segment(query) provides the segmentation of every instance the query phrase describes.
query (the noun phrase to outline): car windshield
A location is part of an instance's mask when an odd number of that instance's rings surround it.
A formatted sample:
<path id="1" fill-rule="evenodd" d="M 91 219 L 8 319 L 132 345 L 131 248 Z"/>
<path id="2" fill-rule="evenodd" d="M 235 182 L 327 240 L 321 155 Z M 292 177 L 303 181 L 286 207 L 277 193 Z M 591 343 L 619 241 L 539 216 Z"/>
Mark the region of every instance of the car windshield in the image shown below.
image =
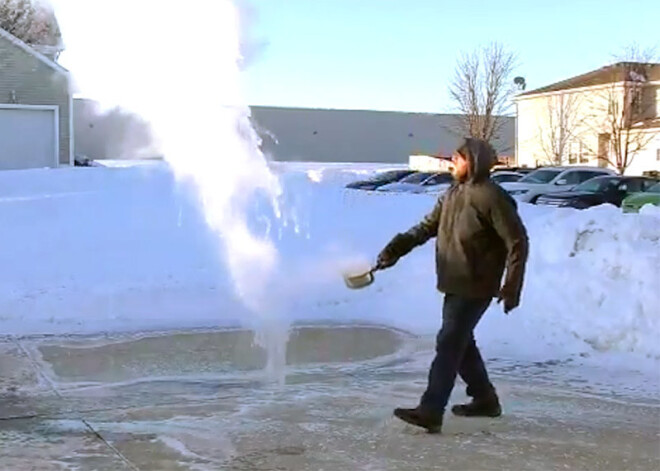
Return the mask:
<path id="1" fill-rule="evenodd" d="M 407 175 L 411 172 L 407 170 L 394 170 L 390 171 L 386 171 L 378 174 L 371 180 L 376 183 L 383 182 L 387 182 L 397 180 L 402 177 Z"/>
<path id="2" fill-rule="evenodd" d="M 562 170 L 552 169 L 539 169 L 521 178 L 518 182 L 523 183 L 544 184 L 548 183 L 554 179 Z"/>
<path id="3" fill-rule="evenodd" d="M 497 173 L 492 175 L 491 176 L 491 180 L 496 181 L 494 182 L 499 183 L 512 182 L 519 181 L 521 177 L 521 175 L 510 173 Z"/>
<path id="4" fill-rule="evenodd" d="M 593 178 L 582 183 L 573 188 L 573 191 L 593 192 L 595 193 L 602 192 L 617 185 L 620 179 L 616 178 Z"/>
<path id="5" fill-rule="evenodd" d="M 419 172 L 410 175 L 399 181 L 402 183 L 407 183 L 418 184 L 422 182 L 432 175 L 434 175 L 431 173 L 423 172 Z"/>
<path id="6" fill-rule="evenodd" d="M 422 185 L 428 186 L 432 185 L 436 185 L 450 183 L 454 180 L 450 173 L 441 173 L 432 176 L 424 181 Z"/>
<path id="7" fill-rule="evenodd" d="M 660 193 L 660 183 L 657 183 L 648 189 L 647 192 L 654 193 Z"/>

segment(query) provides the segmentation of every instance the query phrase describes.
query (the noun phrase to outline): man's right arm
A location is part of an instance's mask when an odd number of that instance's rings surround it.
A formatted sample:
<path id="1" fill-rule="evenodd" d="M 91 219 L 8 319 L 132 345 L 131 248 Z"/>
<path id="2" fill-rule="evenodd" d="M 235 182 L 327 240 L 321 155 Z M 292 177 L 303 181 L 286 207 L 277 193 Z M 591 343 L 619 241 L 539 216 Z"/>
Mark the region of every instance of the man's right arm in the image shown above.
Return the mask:
<path id="1" fill-rule="evenodd" d="M 386 268 L 395 264 L 397 260 L 408 253 L 416 247 L 424 244 L 431 238 L 437 236 L 438 228 L 443 205 L 442 197 L 438 199 L 432 211 L 425 216 L 422 221 L 405 232 L 397 234 L 386 246 L 379 255 L 377 264 L 378 268 Z"/>
<path id="2" fill-rule="evenodd" d="M 507 249 L 506 273 L 503 285 L 501 289 L 501 294 L 509 310 L 518 306 L 522 289 L 526 262 L 528 257 L 529 247 L 528 235 L 524 225 L 517 211 L 517 206 L 514 200 L 499 187 L 490 202 L 490 216 L 494 228 L 503 241 Z"/>

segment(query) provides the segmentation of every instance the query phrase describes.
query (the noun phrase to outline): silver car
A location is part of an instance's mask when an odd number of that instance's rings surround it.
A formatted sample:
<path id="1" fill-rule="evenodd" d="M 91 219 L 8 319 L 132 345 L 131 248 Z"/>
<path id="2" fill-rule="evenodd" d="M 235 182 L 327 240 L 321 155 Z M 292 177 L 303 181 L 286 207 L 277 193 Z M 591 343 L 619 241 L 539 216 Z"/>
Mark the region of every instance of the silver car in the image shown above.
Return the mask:
<path id="1" fill-rule="evenodd" d="M 501 186 L 512 196 L 521 202 L 535 203 L 537 198 L 543 194 L 567 191 L 579 184 L 594 177 L 617 174 L 612 170 L 607 168 L 589 167 L 582 167 L 571 166 L 567 167 L 550 167 L 540 168 L 526 175 L 516 182 L 502 183 Z"/>
<path id="2" fill-rule="evenodd" d="M 410 175 L 409 175 L 398 181 L 378 187 L 376 191 L 385 192 L 413 192 L 417 190 L 428 180 L 436 174 L 436 172 L 416 172 Z"/>
<path id="3" fill-rule="evenodd" d="M 518 172 L 512 171 L 506 171 L 498 170 L 492 172 L 490 176 L 491 181 L 499 184 L 511 182 L 516 182 L 523 178 L 524 174 Z"/>
<path id="4" fill-rule="evenodd" d="M 445 172 L 441 172 L 430 177 L 424 181 L 416 188 L 411 189 L 411 193 L 427 193 L 440 195 L 446 191 L 450 187 L 454 180 L 451 173 Z"/>

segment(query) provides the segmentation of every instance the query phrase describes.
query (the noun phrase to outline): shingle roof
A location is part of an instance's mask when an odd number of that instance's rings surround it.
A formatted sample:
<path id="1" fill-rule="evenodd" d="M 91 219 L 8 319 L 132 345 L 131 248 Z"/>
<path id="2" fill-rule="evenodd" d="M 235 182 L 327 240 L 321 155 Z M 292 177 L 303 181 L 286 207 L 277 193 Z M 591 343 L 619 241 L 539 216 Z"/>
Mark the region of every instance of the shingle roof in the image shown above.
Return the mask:
<path id="1" fill-rule="evenodd" d="M 607 66 L 558 82 L 517 95 L 517 97 L 525 97 L 545 93 L 571 89 L 609 84 L 623 81 L 627 76 L 627 80 L 633 80 L 637 77 L 643 77 L 647 80 L 652 81 L 660 81 L 660 63 L 653 63 L 621 62 Z"/>

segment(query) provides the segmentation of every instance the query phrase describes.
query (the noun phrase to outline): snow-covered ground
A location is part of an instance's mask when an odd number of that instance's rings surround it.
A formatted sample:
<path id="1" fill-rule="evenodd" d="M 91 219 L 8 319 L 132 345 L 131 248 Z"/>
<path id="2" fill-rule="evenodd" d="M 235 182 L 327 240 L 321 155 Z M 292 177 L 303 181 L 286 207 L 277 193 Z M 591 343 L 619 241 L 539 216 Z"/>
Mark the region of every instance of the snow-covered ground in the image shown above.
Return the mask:
<path id="1" fill-rule="evenodd" d="M 252 231 L 274 240 L 280 256 L 276 274 L 264 296 L 269 307 L 255 316 L 236 294 L 218 236 L 208 228 L 192 187 L 184 181 L 178 185 L 165 162 L 151 162 L 127 167 L 13 171 L 0 173 L 0 332 L 14 335 L 89 333 L 248 325 L 288 325 L 292 323 L 377 323 L 424 335 L 434 332 L 440 324 L 441 295 L 434 290 L 433 244 L 417 249 L 391 269 L 378 274 L 374 285 L 352 292 L 343 285 L 341 271 L 368 263 L 394 234 L 417 222 L 433 206 L 433 196 L 371 193 L 344 189 L 343 184 L 374 171 L 374 165 L 271 164 L 283 185 L 282 218 L 277 220 L 266 201 L 254 201 L 248 212 Z M 522 306 L 507 317 L 495 303 L 478 328 L 478 340 L 491 354 L 520 359 L 579 356 L 627 363 L 632 357 L 656 366 L 660 357 L 660 210 L 646 207 L 642 214 L 624 215 L 617 208 L 605 206 L 582 211 L 521 205 L 521 213 L 529 230 L 531 249 Z"/>

